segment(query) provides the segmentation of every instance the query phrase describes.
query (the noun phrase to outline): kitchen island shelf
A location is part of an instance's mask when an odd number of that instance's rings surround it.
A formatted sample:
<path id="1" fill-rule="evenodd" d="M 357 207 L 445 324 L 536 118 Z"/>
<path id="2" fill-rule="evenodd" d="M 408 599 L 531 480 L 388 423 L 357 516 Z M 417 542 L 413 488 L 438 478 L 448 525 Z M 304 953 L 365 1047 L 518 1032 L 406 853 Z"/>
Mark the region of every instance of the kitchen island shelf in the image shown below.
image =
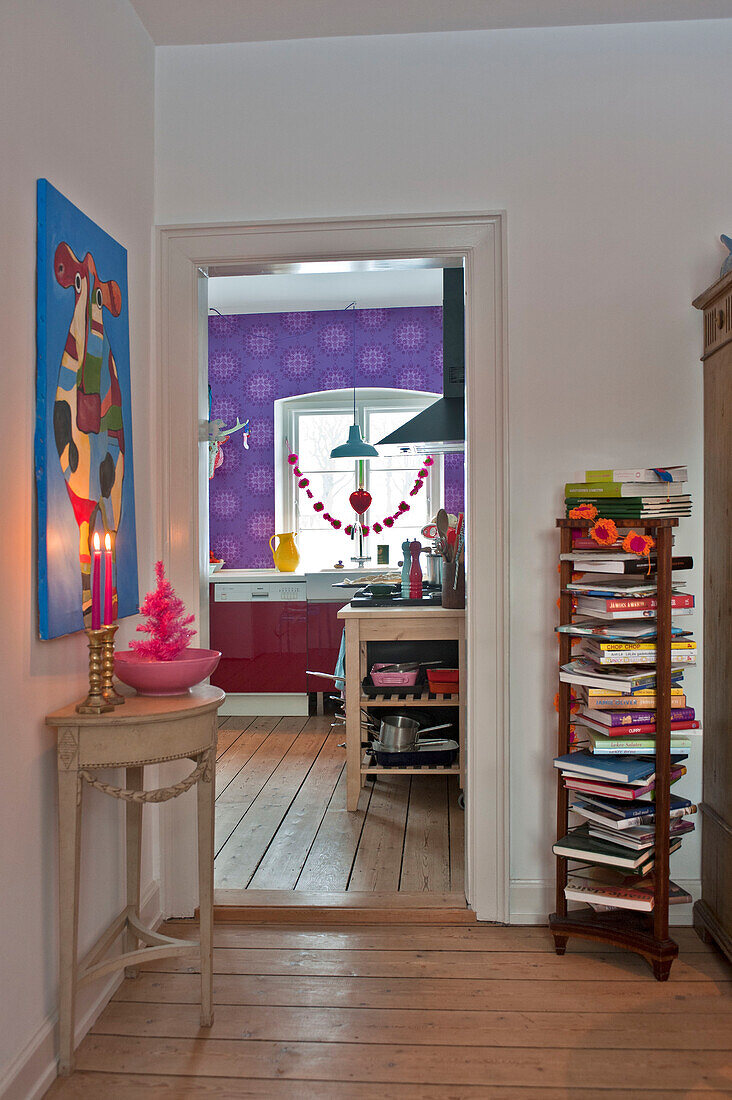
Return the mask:
<path id="1" fill-rule="evenodd" d="M 428 765 L 396 765 L 387 767 L 369 763 L 373 755 L 367 751 L 362 758 L 361 776 L 380 774 L 420 774 L 441 775 L 460 775 L 460 767 L 459 763 L 448 766 Z"/>
<path id="2" fill-rule="evenodd" d="M 391 694 L 386 691 L 375 696 L 362 696 L 360 701 L 362 707 L 383 706 L 397 706 L 401 707 L 418 706 L 458 706 L 460 701 L 459 693 L 431 693 L 427 692 L 408 695 Z"/>

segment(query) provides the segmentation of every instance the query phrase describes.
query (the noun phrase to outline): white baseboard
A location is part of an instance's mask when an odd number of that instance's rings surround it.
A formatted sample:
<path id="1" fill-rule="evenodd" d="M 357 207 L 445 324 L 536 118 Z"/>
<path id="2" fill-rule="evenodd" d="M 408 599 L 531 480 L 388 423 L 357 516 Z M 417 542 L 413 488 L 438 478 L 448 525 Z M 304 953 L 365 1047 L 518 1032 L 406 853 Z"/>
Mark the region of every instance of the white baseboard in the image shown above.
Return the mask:
<path id="1" fill-rule="evenodd" d="M 0 1079 L 0 1100 L 40 1100 L 50 1087 L 57 1075 L 58 1047 L 57 1029 L 58 1016 L 56 1011 L 45 1019 L 36 1033 L 8 1067 Z M 76 1023 L 75 1045 L 77 1046 L 94 1024 L 125 977 L 121 970 L 107 979 L 102 985 L 91 988 L 86 996 L 92 999 L 84 1006 L 82 999 L 87 991 L 83 990 L 80 995 L 79 1011 L 80 1015 Z M 162 922 L 163 917 L 160 907 L 160 887 L 158 882 L 152 882 L 146 892 L 141 903 L 141 916 L 144 924 L 156 929 Z"/>
<path id="2" fill-rule="evenodd" d="M 555 910 L 554 882 L 547 880 L 512 880 L 510 886 L 510 925 L 546 925 L 549 914 Z M 672 905 L 670 909 L 670 925 L 675 926 L 687 926 L 692 924 L 692 905 Z M 691 894 L 694 902 L 701 896 L 701 884 L 699 879 L 693 880 L 675 880 L 680 886 Z"/>
<path id="3" fill-rule="evenodd" d="M 309 712 L 309 698 L 307 693 L 227 693 L 225 699 L 218 712 L 222 716 L 307 716 Z"/>

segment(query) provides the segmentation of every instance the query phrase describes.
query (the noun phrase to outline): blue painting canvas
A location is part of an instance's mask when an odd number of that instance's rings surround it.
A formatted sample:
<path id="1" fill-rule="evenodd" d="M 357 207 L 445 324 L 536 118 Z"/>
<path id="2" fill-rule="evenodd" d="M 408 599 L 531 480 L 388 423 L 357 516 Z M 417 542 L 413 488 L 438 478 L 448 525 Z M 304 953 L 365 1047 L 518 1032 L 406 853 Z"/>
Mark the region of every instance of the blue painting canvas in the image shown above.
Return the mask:
<path id="1" fill-rule="evenodd" d="M 91 626 L 91 547 L 94 533 L 110 534 L 113 559 L 113 619 L 139 611 L 131 420 L 127 251 L 46 181 L 41 178 L 37 183 L 37 373 L 35 453 L 38 527 L 38 597 L 40 637 L 47 640 Z"/>

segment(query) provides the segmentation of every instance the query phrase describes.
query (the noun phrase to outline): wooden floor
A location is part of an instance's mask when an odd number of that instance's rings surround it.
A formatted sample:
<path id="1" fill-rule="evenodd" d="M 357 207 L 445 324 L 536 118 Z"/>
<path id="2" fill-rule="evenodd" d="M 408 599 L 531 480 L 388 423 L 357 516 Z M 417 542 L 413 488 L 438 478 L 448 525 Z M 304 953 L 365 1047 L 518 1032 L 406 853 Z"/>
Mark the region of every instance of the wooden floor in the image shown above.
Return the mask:
<path id="1" fill-rule="evenodd" d="M 458 804 L 457 776 L 380 776 L 363 787 L 358 812 L 347 813 L 344 735 L 342 726 L 330 732 L 331 716 L 292 718 L 265 717 L 225 719 L 220 730 L 217 774 L 215 885 L 217 891 L 296 891 L 314 895 L 352 892 L 386 895 L 396 893 L 458 895 L 464 905 L 464 813 Z"/>
<path id="2" fill-rule="evenodd" d="M 657 983 L 638 956 L 571 940 L 565 957 L 556 957 L 546 928 L 384 926 L 335 928 L 217 925 L 215 932 L 215 1021 L 210 1031 L 199 1028 L 199 979 L 187 960 L 153 960 L 135 981 L 126 979 L 77 1052 L 77 1073 L 52 1085 L 48 1097 L 183 1100 L 187 1098 L 291 1098 L 301 1100 L 456 1100 L 463 1098 L 534 1100 L 626 1100 L 702 1096 L 706 1099 L 732 1096 L 732 968 L 688 928 L 673 931 L 682 949 L 667 983 Z M 174 935 L 196 935 L 196 926 L 186 921 L 167 925 Z"/>

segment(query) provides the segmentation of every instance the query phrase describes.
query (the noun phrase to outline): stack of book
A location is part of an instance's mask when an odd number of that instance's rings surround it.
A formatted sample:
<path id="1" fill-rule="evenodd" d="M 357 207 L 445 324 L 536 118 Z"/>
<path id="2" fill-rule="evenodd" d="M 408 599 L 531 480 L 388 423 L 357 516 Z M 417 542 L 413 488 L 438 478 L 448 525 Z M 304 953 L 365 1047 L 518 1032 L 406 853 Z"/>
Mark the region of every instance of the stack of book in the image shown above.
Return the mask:
<path id="1" fill-rule="evenodd" d="M 586 868 L 573 874 L 564 893 L 568 900 L 585 900 L 605 908 L 613 907 L 616 887 L 621 887 L 619 907 L 650 911 L 653 905 L 653 890 L 648 888 L 648 878 L 655 865 L 655 760 L 631 755 L 620 755 L 607 759 L 586 750 L 579 750 L 556 758 L 554 762 L 569 793 L 570 811 L 583 821 L 553 846 L 553 853 L 596 868 L 590 885 L 586 882 Z M 695 825 L 687 819 L 698 809 L 689 800 L 671 793 L 669 853 L 679 849 L 684 834 L 693 831 Z M 620 883 L 598 872 L 600 868 L 610 868 L 627 876 L 638 876 L 641 893 L 636 899 L 626 893 L 629 886 L 634 886 L 633 878 L 624 877 Z M 677 760 L 672 765 L 670 782 L 675 783 L 686 773 L 686 767 Z M 677 900 L 689 900 L 677 886 Z"/>
<path id="2" fill-rule="evenodd" d="M 618 548 L 588 548 L 574 539 L 572 551 L 559 556 L 573 565 L 572 579 L 566 590 L 573 596 L 572 620 L 556 629 L 574 637 L 572 659 L 560 667 L 560 680 L 573 686 L 572 722 L 576 724 L 576 750 L 554 760 L 569 795 L 570 831 L 554 845 L 554 853 L 585 865 L 571 874 L 564 895 L 569 900 L 583 900 L 597 908 L 629 908 L 647 912 L 652 910 L 655 826 L 657 577 L 655 555 L 641 559 Z M 684 762 L 701 727 L 693 707 L 688 704 L 683 685 L 684 670 L 697 662 L 697 646 L 683 619 L 694 611 L 694 598 L 674 575 L 672 588 L 671 695 L 671 784 L 675 784 L 685 773 Z M 669 853 L 679 849 L 684 834 L 693 831 L 696 808 L 687 798 L 671 793 Z M 587 471 L 588 484 L 612 486 L 620 500 L 630 483 L 654 485 L 644 477 L 656 471 Z M 676 467 L 673 481 L 654 483 L 664 490 L 686 480 L 686 469 Z M 617 517 L 647 517 L 645 497 L 636 512 L 617 511 Z M 673 570 L 692 569 L 692 558 L 673 557 Z M 671 901 L 688 901 L 686 893 L 671 883 Z M 599 492 L 593 501 L 603 516 L 610 516 Z M 568 486 L 568 508 L 583 495 L 570 495 Z M 688 514 L 677 509 L 668 515 Z"/>
<path id="3" fill-rule="evenodd" d="M 592 503 L 603 517 L 611 519 L 647 519 L 687 516 L 691 514 L 692 501 L 690 495 L 685 492 L 685 483 L 688 479 L 687 468 L 679 466 L 666 468 L 613 470 L 589 470 L 585 472 L 585 481 L 567 483 L 565 487 L 565 502 L 567 513 L 581 503 Z"/>

